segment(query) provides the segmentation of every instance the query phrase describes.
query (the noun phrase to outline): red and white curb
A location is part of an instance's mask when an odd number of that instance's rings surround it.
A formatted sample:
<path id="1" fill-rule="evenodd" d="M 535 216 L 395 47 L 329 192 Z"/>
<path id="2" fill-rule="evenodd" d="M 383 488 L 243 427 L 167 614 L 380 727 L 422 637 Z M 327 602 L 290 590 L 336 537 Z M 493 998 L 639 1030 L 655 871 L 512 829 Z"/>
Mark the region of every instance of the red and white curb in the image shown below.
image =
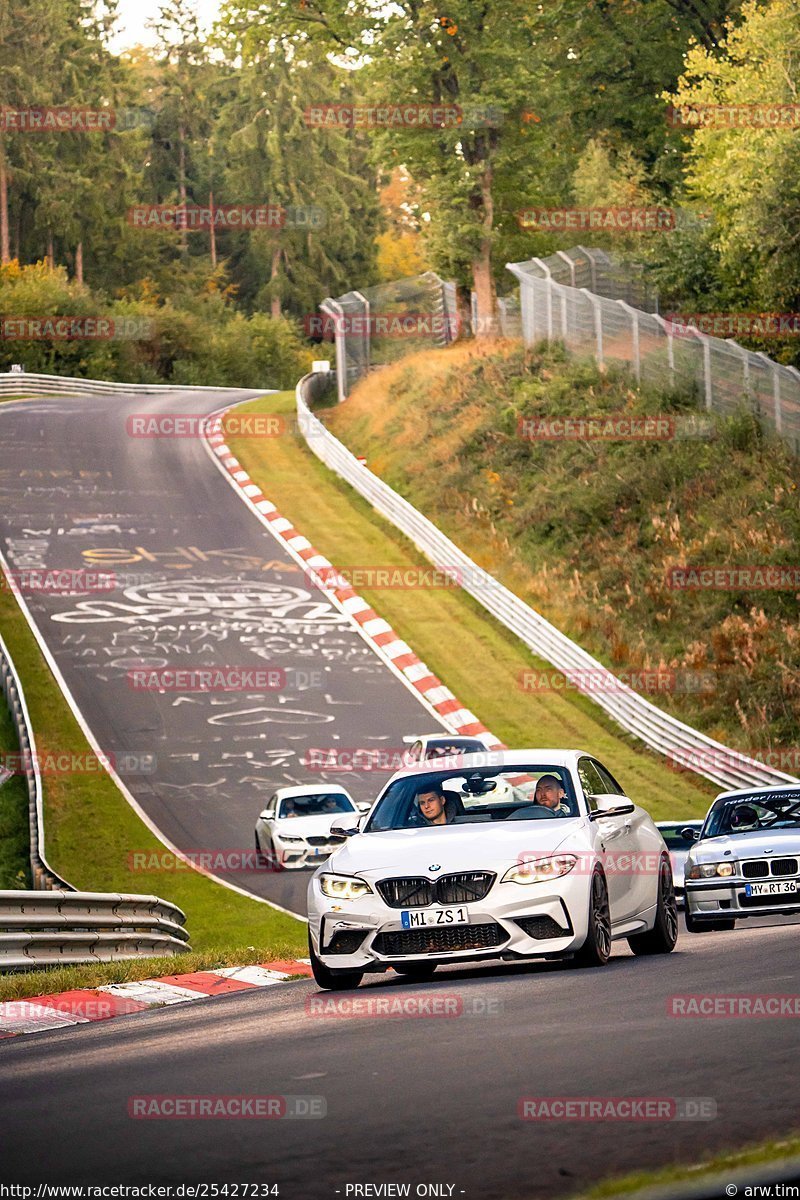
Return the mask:
<path id="1" fill-rule="evenodd" d="M 252 966 L 229 967 L 102 986 L 96 989 L 82 989 L 0 1003 L 0 1038 L 94 1022 L 165 1006 L 259 988 L 285 982 L 293 976 L 311 976 L 310 960 L 280 960 Z"/>
<path id="2" fill-rule="evenodd" d="M 300 564 L 317 587 L 347 616 L 357 625 L 361 634 L 383 661 L 416 691 L 422 701 L 442 719 L 451 732 L 464 735 L 483 735 L 491 746 L 501 749 L 503 745 L 472 712 L 463 706 L 453 694 L 375 610 L 346 581 L 336 582 L 337 570 L 263 494 L 225 442 L 222 425 L 227 409 L 208 418 L 204 426 L 205 440 L 231 482 L 276 538 Z"/>

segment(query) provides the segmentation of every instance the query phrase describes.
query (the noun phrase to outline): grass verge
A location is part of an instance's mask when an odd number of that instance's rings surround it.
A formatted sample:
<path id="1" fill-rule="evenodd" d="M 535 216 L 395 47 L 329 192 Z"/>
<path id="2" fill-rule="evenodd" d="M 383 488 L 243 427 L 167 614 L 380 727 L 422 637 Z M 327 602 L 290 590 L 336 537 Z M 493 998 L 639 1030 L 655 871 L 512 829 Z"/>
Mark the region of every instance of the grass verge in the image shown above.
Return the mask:
<path id="1" fill-rule="evenodd" d="M 722 1176 L 722 1183 L 726 1182 L 724 1176 L 729 1173 L 733 1174 L 749 1167 L 763 1168 L 775 1162 L 800 1156 L 800 1135 L 769 1141 L 727 1153 L 723 1153 L 700 1163 L 688 1165 L 676 1165 L 653 1172 L 639 1172 L 616 1178 L 610 1177 L 577 1196 L 573 1200 L 603 1200 L 635 1194 L 643 1190 L 663 1188 L 678 1184 L 699 1186 L 708 1180 Z"/>
<path id="2" fill-rule="evenodd" d="M 660 706 L 725 744 L 757 755 L 791 775 L 800 774 L 797 728 L 800 721 L 800 639 L 798 635 L 796 567 L 800 530 L 800 462 L 781 441 L 764 435 L 753 413 L 744 409 L 725 417 L 703 412 L 692 395 L 634 388 L 628 374 L 567 356 L 561 347 L 526 349 L 518 343 L 471 344 L 413 355 L 362 380 L 346 403 L 324 416 L 332 431 L 380 477 L 423 512 L 471 556 L 560 629 L 616 672 L 662 672 L 668 686 L 648 694 Z M 547 436 L 552 419 L 611 416 L 662 418 L 662 439 Z M 741 579 L 688 588 L 675 585 L 674 571 L 691 567 L 762 567 L 786 567 L 786 582 L 745 586 Z"/>
<path id="3" fill-rule="evenodd" d="M 0 976 L 0 1002 L 105 985 L 161 977 L 178 973 L 182 974 L 225 967 L 284 960 L 298 956 L 287 944 L 283 953 L 280 944 L 272 943 L 267 945 L 242 947 L 238 950 L 218 950 L 202 952 L 191 952 L 178 956 L 163 956 L 115 962 L 49 968 L 45 970 L 13 973 Z"/>
<path id="4" fill-rule="evenodd" d="M 611 722 L 588 698 L 575 694 L 554 693 L 544 696 L 523 692 L 517 684 L 522 672 L 538 665 L 523 645 L 460 589 L 419 587 L 401 590 L 360 588 L 361 593 L 470 709 L 510 746 L 585 747 L 598 755 L 621 780 L 633 796 L 657 818 L 685 818 L 704 814 L 716 789 L 696 777 L 677 774 Z M 229 436 L 225 441 L 266 495 L 335 566 L 429 566 L 413 546 L 359 496 L 315 458 L 289 422 L 287 435 L 266 440 Z M 294 393 L 280 393 L 240 406 L 235 412 L 293 413 Z M 420 728 L 433 724 L 420 707 Z M 398 730 L 399 736 L 418 730 Z"/>
<path id="5" fill-rule="evenodd" d="M 32 887 L 29 854 L 29 831 L 28 798 L 24 778 L 16 773 L 4 784 L 0 784 L 0 890 L 27 888 Z M 8 754 L 11 762 L 19 750 L 16 732 L 9 712 L 0 693 L 0 766 Z"/>

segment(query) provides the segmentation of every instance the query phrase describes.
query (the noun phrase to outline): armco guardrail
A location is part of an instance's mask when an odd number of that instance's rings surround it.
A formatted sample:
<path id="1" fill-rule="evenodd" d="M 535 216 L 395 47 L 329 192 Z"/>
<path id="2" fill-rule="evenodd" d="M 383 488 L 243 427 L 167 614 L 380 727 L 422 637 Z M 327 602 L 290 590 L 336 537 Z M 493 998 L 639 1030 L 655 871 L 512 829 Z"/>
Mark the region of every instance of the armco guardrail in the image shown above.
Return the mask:
<path id="1" fill-rule="evenodd" d="M 329 432 L 308 406 L 329 384 L 328 374 L 306 376 L 298 383 L 296 396 L 299 427 L 311 450 L 319 459 L 357 490 L 372 506 L 412 541 L 437 568 L 456 573 L 462 588 L 536 654 L 572 679 L 574 683 L 623 727 L 656 751 L 668 756 L 675 765 L 683 766 L 726 788 L 796 783 L 796 778 L 729 748 L 699 732 L 654 705 L 621 681 L 616 679 L 613 690 L 596 691 L 586 682 L 607 669 L 469 558 L 429 520 L 368 469 Z"/>
<path id="2" fill-rule="evenodd" d="M 188 935 L 184 927 L 184 913 L 175 906 L 154 896 L 58 891 L 23 892 L 0 890 L 0 972 L 47 966 L 176 954 L 188 950 Z"/>
<path id="3" fill-rule="evenodd" d="M 155 896 L 77 892 L 51 868 L 46 858 L 41 783 L 35 740 L 23 692 L 8 648 L 0 637 L 0 683 L 16 732 L 28 790 L 31 868 L 36 891 L 0 890 L 0 971 L 32 969 L 38 966 L 136 958 L 180 953 L 189 949 L 184 914 L 178 907 Z"/>
<path id="4" fill-rule="evenodd" d="M 44 851 L 45 837 L 44 830 L 41 780 L 32 725 L 28 714 L 23 691 L 8 649 L 0 636 L 0 686 L 10 712 L 17 736 L 21 762 L 25 767 L 25 779 L 28 796 L 29 818 L 29 841 L 32 878 L 36 889 L 49 888 L 72 890 L 70 885 L 59 876 L 48 864 Z"/>
<path id="5" fill-rule="evenodd" d="M 119 393 L 154 394 L 177 391 L 227 392 L 230 388 L 190 385 L 121 383 L 80 378 L 22 372 L 9 372 L 0 374 L 0 395 L 6 394 L 27 396 L 32 395 L 97 393 Z"/>

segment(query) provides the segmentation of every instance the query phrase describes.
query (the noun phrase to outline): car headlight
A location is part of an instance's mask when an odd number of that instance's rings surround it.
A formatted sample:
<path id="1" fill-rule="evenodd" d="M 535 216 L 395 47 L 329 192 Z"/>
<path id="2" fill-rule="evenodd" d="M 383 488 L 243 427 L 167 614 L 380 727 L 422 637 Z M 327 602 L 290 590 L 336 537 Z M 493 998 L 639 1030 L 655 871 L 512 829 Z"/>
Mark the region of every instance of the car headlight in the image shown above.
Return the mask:
<path id="1" fill-rule="evenodd" d="M 299 844 L 305 840 L 300 837 L 287 835 L 282 833 L 277 833 L 276 836 L 282 843 L 292 843 Z"/>
<path id="2" fill-rule="evenodd" d="M 578 861 L 577 855 L 566 854 L 527 861 L 519 862 L 509 869 L 502 878 L 501 882 L 512 882 L 522 884 L 527 884 L 555 879 L 565 875 L 572 871 Z"/>
<path id="3" fill-rule="evenodd" d="M 731 862 L 721 862 L 717 863 L 701 863 L 692 865 L 686 874 L 686 879 L 697 880 L 717 877 L 726 878 L 730 878 L 736 874 L 735 864 Z"/>
<path id="4" fill-rule="evenodd" d="M 372 892 L 370 885 L 364 881 L 353 877 L 329 874 L 323 874 L 320 878 L 320 885 L 323 892 L 328 897 L 347 900 L 355 899 Z"/>

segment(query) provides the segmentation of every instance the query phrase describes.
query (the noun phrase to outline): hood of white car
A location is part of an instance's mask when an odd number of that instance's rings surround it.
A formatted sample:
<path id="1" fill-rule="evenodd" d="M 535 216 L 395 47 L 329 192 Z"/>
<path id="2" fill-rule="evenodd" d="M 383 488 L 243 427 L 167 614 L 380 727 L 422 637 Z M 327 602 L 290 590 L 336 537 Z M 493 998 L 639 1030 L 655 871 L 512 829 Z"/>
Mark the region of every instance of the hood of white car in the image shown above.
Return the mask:
<path id="1" fill-rule="evenodd" d="M 777 830 L 761 830 L 705 839 L 694 846 L 689 853 L 693 862 L 718 861 L 721 857 L 742 858 L 778 857 L 788 854 L 800 854 L 800 828 Z"/>
<path id="2" fill-rule="evenodd" d="M 511 866 L 523 856 L 548 854 L 572 842 L 584 849 L 587 844 L 584 818 L 529 822 L 515 821 L 508 825 L 481 823 L 434 828 L 416 828 L 352 836 L 332 857 L 326 868 L 368 878 L 380 878 L 388 874 L 416 874 L 433 876 L 466 870 L 497 870 Z"/>
<path id="3" fill-rule="evenodd" d="M 330 814 L 289 818 L 280 818 L 274 821 L 273 828 L 278 835 L 306 837 L 328 835 L 333 824 L 354 824 L 358 819 L 359 813 L 336 813 Z"/>

